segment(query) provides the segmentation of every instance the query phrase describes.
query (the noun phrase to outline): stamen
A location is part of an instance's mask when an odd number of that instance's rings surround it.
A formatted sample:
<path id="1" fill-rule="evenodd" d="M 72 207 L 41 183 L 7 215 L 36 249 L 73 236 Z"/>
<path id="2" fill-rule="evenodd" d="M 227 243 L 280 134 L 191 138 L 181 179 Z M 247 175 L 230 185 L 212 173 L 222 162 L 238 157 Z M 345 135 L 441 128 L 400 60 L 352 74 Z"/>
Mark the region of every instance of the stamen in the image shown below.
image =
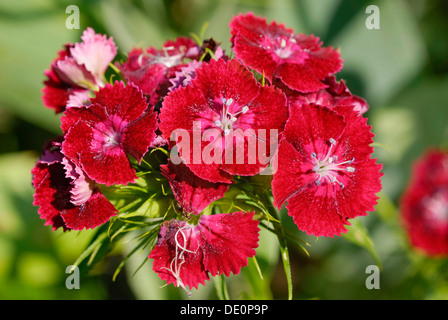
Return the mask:
<path id="1" fill-rule="evenodd" d="M 355 172 L 355 168 L 351 167 L 347 167 L 346 170 L 346 171 L 351 173 Z"/>
<path id="2" fill-rule="evenodd" d="M 283 38 L 281 41 L 280 47 L 281 46 L 283 48 L 287 47 L 286 46 L 286 40 Z"/>
<path id="3" fill-rule="evenodd" d="M 185 262 L 184 253 L 186 252 L 195 254 L 198 250 L 194 251 L 188 250 L 185 246 L 187 243 L 186 235 L 181 231 L 187 227 L 183 227 L 178 229 L 174 235 L 174 239 L 176 244 L 175 251 L 175 255 L 173 259 L 170 264 L 170 268 L 164 267 L 160 269 L 165 269 L 170 272 L 176 280 L 176 285 L 182 288 L 187 294 L 189 298 L 192 293 L 188 290 L 180 277 L 180 271 L 182 266 Z M 185 245 L 180 244 L 177 238 L 179 233 L 181 234 L 184 244 Z M 180 253 L 179 251 L 180 248 Z"/>

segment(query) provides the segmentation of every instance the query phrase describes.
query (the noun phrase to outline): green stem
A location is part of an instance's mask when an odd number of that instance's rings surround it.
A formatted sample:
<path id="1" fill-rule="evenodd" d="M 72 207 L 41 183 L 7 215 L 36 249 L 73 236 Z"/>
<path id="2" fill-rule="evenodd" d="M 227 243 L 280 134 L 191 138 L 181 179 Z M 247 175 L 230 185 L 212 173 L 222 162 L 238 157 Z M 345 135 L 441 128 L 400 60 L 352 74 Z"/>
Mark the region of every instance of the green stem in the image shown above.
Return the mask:
<path id="1" fill-rule="evenodd" d="M 281 255 L 282 260 L 288 287 L 288 300 L 292 300 L 293 296 L 293 289 L 291 269 L 289 251 L 283 228 L 278 224 L 274 223 L 273 225 L 277 234 L 280 247 Z M 269 213 L 272 216 L 280 222 L 280 218 L 277 209 L 273 205 L 268 196 L 264 196 L 264 202 Z"/>

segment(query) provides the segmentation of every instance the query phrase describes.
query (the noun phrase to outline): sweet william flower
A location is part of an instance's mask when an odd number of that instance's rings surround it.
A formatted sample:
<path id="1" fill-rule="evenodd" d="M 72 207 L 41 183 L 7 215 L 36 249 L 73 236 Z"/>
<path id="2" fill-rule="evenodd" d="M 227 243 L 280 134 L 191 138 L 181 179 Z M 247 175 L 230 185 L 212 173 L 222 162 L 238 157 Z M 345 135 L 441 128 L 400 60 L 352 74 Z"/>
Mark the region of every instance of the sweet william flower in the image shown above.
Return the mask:
<path id="1" fill-rule="evenodd" d="M 376 194 L 381 190 L 381 166 L 371 156 L 373 149 L 370 145 L 373 141 L 373 135 L 364 118 L 350 106 L 330 108 L 314 105 L 304 105 L 300 108 L 294 108 L 290 110 L 290 117 L 285 127 L 284 136 L 279 145 L 278 162 L 277 170 L 273 176 L 272 189 L 275 205 L 279 208 L 287 202 L 288 214 L 292 216 L 299 229 L 315 236 L 334 236 L 346 232 L 345 225 L 349 225 L 349 219 L 364 215 L 369 211 L 373 211 L 378 198 Z"/>
<path id="2" fill-rule="evenodd" d="M 411 244 L 415 248 L 420 251 L 429 256 L 448 256 L 448 153 L 440 150 L 432 149 L 428 151 L 414 163 L 412 171 L 411 179 L 400 200 L 401 218 Z"/>
<path id="3" fill-rule="evenodd" d="M 259 234 L 258 221 L 253 220 L 254 213 L 233 212 L 213 215 L 203 215 L 199 217 L 199 221 L 195 225 L 183 220 L 168 220 L 161 227 L 157 243 L 150 253 L 149 258 L 153 260 L 153 269 L 161 279 L 184 289 L 188 292 L 188 288 L 198 288 L 199 283 L 205 285 L 205 280 L 210 280 L 209 275 L 214 276 L 224 274 L 229 277 L 230 273 L 239 274 L 241 268 L 247 266 L 247 258 L 255 256 Z"/>
<path id="4" fill-rule="evenodd" d="M 312 35 L 295 34 L 293 30 L 275 22 L 268 24 L 265 18 L 257 17 L 250 12 L 245 14 L 240 14 L 232 19 L 230 26 L 232 35 L 231 40 L 236 58 L 240 59 L 244 64 L 262 74 L 274 84 L 278 82 L 285 85 L 290 89 L 305 93 L 312 92 L 328 87 L 323 81 L 327 76 L 339 72 L 342 68 L 342 61 L 338 51 L 330 47 L 322 47 L 322 43 L 319 38 Z"/>
<path id="5" fill-rule="evenodd" d="M 92 28 L 87 28 L 83 33 L 81 37 L 82 41 L 74 44 L 66 44 L 65 49 L 58 52 L 58 56 L 51 64 L 50 68 L 44 72 L 47 78 L 44 82 L 45 86 L 42 91 L 42 99 L 45 106 L 53 110 L 57 113 L 63 112 L 68 104 L 74 106 L 82 105 L 88 99 L 91 92 L 104 85 L 104 75 L 109 65 L 117 54 L 117 48 L 112 38 L 108 38 L 104 35 L 96 34 Z M 73 100 L 69 100 L 73 95 L 77 96 Z"/>
<path id="6" fill-rule="evenodd" d="M 187 86 L 178 88 L 170 93 L 165 97 L 159 118 L 160 122 L 159 127 L 165 139 L 175 143 L 181 133 L 186 133 L 189 142 L 183 142 L 187 150 L 180 150 L 180 158 L 193 173 L 203 179 L 211 182 L 232 183 L 232 175 L 241 175 L 248 176 L 257 174 L 269 164 L 267 160 L 273 152 L 270 146 L 275 144 L 278 134 L 283 130 L 288 114 L 285 95 L 278 89 L 272 86 L 261 86 L 256 80 L 251 72 L 237 60 L 227 60 L 219 59 L 204 63 L 197 69 L 195 78 L 191 80 Z"/>
<path id="7" fill-rule="evenodd" d="M 96 97 L 91 99 L 91 105 L 77 108 L 68 108 L 61 119 L 61 127 L 65 135 L 65 140 L 62 145 L 62 153 L 83 170 L 89 178 L 100 184 L 110 185 L 115 184 L 126 184 L 134 181 L 137 177 L 128 157 L 130 156 L 140 162 L 147 150 L 156 138 L 157 120 L 155 112 L 148 105 L 140 90 L 133 84 L 123 85 L 125 83 L 116 81 L 113 85 L 107 84 L 96 93 Z"/>
<path id="8" fill-rule="evenodd" d="M 78 230 L 94 228 L 106 222 L 118 212 L 105 196 L 101 192 L 95 182 L 86 177 L 82 170 L 65 157 L 60 151 L 62 139 L 58 138 L 53 140 L 46 146 L 43 154 L 32 170 L 33 177 L 32 182 L 35 191 L 33 204 L 39 207 L 38 212 L 42 220 L 45 220 L 45 225 L 51 225 L 53 229 L 63 228 L 64 231 L 69 230 Z"/>

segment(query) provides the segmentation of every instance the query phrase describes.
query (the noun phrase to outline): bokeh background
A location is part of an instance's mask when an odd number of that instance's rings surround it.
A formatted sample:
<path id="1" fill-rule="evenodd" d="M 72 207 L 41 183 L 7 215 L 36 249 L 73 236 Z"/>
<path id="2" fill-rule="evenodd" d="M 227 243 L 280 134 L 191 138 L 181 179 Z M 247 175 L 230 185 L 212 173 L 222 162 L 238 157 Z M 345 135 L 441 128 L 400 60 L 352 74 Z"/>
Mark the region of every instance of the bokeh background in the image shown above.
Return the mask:
<path id="1" fill-rule="evenodd" d="M 37 208 L 32 206 L 33 196 L 30 171 L 40 152 L 44 141 L 60 133 L 58 116 L 42 106 L 41 97 L 45 70 L 65 43 L 78 41 L 83 29 L 88 26 L 113 37 L 123 56 L 134 46 L 161 46 L 166 39 L 182 35 L 199 34 L 204 24 L 209 23 L 204 37 L 212 37 L 230 51 L 228 24 L 232 16 L 247 10 L 281 22 L 297 31 L 317 35 L 328 45 L 340 48 L 345 64 L 338 78 L 344 78 L 352 92 L 365 98 L 370 106 L 367 116 L 376 136 L 375 155 L 384 166 L 383 189 L 376 211 L 357 220 L 370 236 L 337 237 L 332 239 L 309 237 L 296 231 L 287 215 L 283 214 L 284 223 L 309 243 L 309 257 L 300 248 L 290 247 L 294 299 L 448 299 L 448 259 L 430 258 L 410 247 L 400 221 L 399 199 L 408 181 L 411 163 L 429 147 L 448 146 L 448 2 L 441 0 L 394 0 L 372 1 L 350 0 L 180 0 L 26 0 L 14 1 L 0 0 L 0 299 L 184 299 L 187 295 L 172 286 L 161 288 L 164 283 L 152 272 L 149 262 L 139 269 L 147 253 L 142 253 L 130 259 L 113 282 L 113 273 L 133 243 L 123 241 L 82 277 L 79 290 L 65 288 L 66 270 L 84 250 L 91 236 L 91 232 L 52 232 L 37 215 Z M 263 232 L 257 254 L 257 259 L 263 276 L 262 280 L 252 262 L 241 274 L 227 279 L 230 299 L 286 299 L 287 287 L 276 238 Z M 366 29 L 366 6 L 376 4 L 380 10 L 380 30 Z M 369 264 L 380 266 L 380 289 L 367 290 L 365 283 Z M 66 29 L 67 5 L 77 5 L 80 10 L 80 29 Z M 218 296 L 211 281 L 193 293 L 195 299 L 214 299 Z"/>

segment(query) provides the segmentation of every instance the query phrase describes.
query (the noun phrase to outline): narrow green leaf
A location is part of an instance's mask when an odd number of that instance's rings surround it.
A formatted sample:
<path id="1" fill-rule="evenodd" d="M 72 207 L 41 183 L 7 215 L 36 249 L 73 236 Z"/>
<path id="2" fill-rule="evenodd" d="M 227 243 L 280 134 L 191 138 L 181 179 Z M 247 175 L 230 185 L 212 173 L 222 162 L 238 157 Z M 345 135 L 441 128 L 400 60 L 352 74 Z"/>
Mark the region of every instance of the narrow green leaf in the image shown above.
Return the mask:
<path id="1" fill-rule="evenodd" d="M 370 254 L 378 267 L 382 270 L 382 264 L 373 242 L 370 237 L 367 230 L 364 226 L 359 220 L 353 221 L 351 226 L 347 227 L 348 231 L 344 234 L 342 234 L 342 237 L 357 245 L 366 249 Z"/>
<path id="2" fill-rule="evenodd" d="M 289 250 L 287 245 L 287 241 L 279 237 L 279 241 L 280 247 L 281 257 L 283 264 L 284 269 L 287 282 L 288 290 L 288 300 L 292 300 L 293 294 L 293 289 L 292 278 L 290 260 L 289 254 Z"/>
<path id="3" fill-rule="evenodd" d="M 217 296 L 218 296 L 218 299 L 223 300 L 230 300 L 230 299 L 227 288 L 226 279 L 224 275 L 220 275 L 220 276 L 213 277 L 213 280 Z"/>
<path id="4" fill-rule="evenodd" d="M 96 251 L 97 252 L 103 243 L 107 238 L 107 233 L 105 232 L 101 232 L 98 236 L 81 254 L 73 264 L 72 270 L 73 269 L 79 266 L 81 262 L 85 260 L 88 257 L 94 252 Z"/>

